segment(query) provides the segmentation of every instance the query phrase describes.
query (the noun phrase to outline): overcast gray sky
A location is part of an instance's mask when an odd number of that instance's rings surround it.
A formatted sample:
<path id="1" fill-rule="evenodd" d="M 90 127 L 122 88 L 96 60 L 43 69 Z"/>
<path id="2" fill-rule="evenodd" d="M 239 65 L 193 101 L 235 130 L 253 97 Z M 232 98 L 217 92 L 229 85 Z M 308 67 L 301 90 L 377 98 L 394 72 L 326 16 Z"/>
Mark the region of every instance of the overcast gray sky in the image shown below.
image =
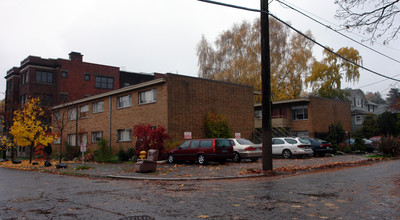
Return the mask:
<path id="1" fill-rule="evenodd" d="M 196 50 L 196 46 L 203 33 L 208 40 L 213 42 L 218 35 L 224 30 L 230 29 L 234 23 L 239 23 L 244 20 L 252 21 L 259 17 L 259 13 L 240 10 L 206 3 L 195 0 L 117 0 L 113 1 L 99 0 L 37 0 L 33 1 L 21 0 L 0 0 L 0 71 L 1 75 L 0 84 L 0 99 L 4 98 L 6 72 L 14 66 L 19 66 L 21 61 L 30 55 L 39 56 L 43 58 L 63 58 L 68 59 L 68 53 L 74 51 L 83 53 L 85 62 L 104 64 L 119 67 L 127 71 L 152 73 L 157 72 L 163 73 L 170 72 L 193 76 L 197 76 L 198 71 Z M 400 79 L 400 64 L 366 49 L 309 20 L 296 12 L 281 6 L 277 1 L 271 1 L 270 6 L 271 13 L 290 23 L 296 28 L 302 31 L 311 30 L 316 40 L 337 50 L 342 47 L 351 46 L 360 51 L 364 61 L 364 66 L 385 75 Z M 340 22 L 333 18 L 337 6 L 333 4 L 334 0 L 285 0 L 317 17 L 323 22 L 335 28 Z M 341 87 L 361 88 L 366 92 L 380 92 L 385 96 L 391 86 L 399 87 L 394 81 L 388 80 L 381 82 L 383 78 L 363 70 L 359 82 L 355 84 L 345 84 Z M 400 39 L 385 46 L 379 44 L 367 45 L 396 59 L 400 59 Z M 221 0 L 221 2 L 259 9 L 261 0 Z M 354 32 L 358 35 L 347 33 L 350 37 L 360 40 L 360 33 Z M 315 56 L 321 57 L 321 49 L 315 46 Z"/>

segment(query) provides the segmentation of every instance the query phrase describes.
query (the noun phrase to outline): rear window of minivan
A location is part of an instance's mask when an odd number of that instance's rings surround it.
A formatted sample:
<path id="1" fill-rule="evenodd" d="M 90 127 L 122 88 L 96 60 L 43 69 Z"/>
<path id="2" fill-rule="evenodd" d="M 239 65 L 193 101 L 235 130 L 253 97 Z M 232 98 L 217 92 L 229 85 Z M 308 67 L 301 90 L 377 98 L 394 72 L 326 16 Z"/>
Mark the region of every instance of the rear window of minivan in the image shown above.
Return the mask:
<path id="1" fill-rule="evenodd" d="M 215 146 L 218 147 L 229 147 L 231 146 L 231 142 L 229 140 L 225 139 L 223 140 L 215 140 Z"/>

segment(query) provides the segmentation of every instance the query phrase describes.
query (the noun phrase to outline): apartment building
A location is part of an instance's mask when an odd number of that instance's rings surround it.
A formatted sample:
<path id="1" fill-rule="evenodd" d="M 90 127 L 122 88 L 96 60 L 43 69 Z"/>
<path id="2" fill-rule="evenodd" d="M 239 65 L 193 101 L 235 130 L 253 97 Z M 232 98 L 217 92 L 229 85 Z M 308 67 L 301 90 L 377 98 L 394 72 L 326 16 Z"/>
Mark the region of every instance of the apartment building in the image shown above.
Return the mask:
<path id="1" fill-rule="evenodd" d="M 79 145 L 84 144 L 91 148 L 96 149 L 99 138 L 105 138 L 113 149 L 121 147 L 133 147 L 136 142 L 132 136 L 133 126 L 141 124 L 149 124 L 153 126 L 162 126 L 166 129 L 171 141 L 177 141 L 184 140 L 186 134 L 193 138 L 205 138 L 204 123 L 206 114 L 209 110 L 226 116 L 233 136 L 238 135 L 244 138 L 251 138 L 254 127 L 254 103 L 252 87 L 229 83 L 173 74 L 168 73 L 153 80 L 129 86 L 115 90 L 62 104 L 52 107 L 55 114 L 53 121 L 53 132 L 60 132 L 57 122 L 67 119 L 62 136 L 62 140 L 72 145 Z M 60 140 L 53 145 L 55 150 L 59 149 Z"/>

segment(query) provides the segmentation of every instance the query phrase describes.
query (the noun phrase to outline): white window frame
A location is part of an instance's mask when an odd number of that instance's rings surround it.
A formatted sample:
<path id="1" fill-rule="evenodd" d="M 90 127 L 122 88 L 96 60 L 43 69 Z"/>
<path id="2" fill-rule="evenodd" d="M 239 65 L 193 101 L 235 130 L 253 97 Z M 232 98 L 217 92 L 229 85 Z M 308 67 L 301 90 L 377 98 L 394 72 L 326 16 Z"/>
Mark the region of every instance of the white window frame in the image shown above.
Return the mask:
<path id="1" fill-rule="evenodd" d="M 117 98 L 117 109 L 125 108 L 133 106 L 132 105 L 132 96 L 131 94 L 129 95 L 122 96 Z"/>
<path id="2" fill-rule="evenodd" d="M 152 89 L 150 90 L 149 90 L 141 92 L 138 93 L 139 98 L 139 103 L 140 105 L 143 104 L 155 103 L 157 101 L 156 99 L 157 93 L 156 89 Z"/>
<path id="3" fill-rule="evenodd" d="M 98 101 L 100 102 L 93 103 L 92 106 L 92 112 L 95 113 L 99 113 L 104 111 L 104 101 Z"/>
<path id="4" fill-rule="evenodd" d="M 59 111 L 54 112 L 54 113 L 53 117 L 54 115 L 54 120 L 61 120 L 61 112 Z"/>
<path id="5" fill-rule="evenodd" d="M 95 131 L 97 132 L 92 132 L 92 143 L 96 143 L 99 142 L 99 139 L 103 138 L 103 132 L 101 131 Z"/>
<path id="6" fill-rule="evenodd" d="M 292 120 L 296 121 L 307 120 L 308 120 L 308 107 L 307 105 L 304 105 L 300 106 L 294 106 L 291 108 L 292 112 Z M 302 118 L 298 118 L 297 115 L 301 115 L 304 117 Z"/>
<path id="7" fill-rule="evenodd" d="M 355 115 L 355 124 L 358 125 L 362 125 L 363 121 L 363 119 L 361 115 Z"/>
<path id="8" fill-rule="evenodd" d="M 77 113 L 76 108 L 71 108 L 69 109 L 68 110 L 68 119 L 69 121 L 74 120 L 78 119 L 77 118 Z"/>
<path id="9" fill-rule="evenodd" d="M 89 109 L 89 105 L 87 104 L 85 105 L 83 105 L 79 107 L 79 118 L 88 118 Z"/>
<path id="10" fill-rule="evenodd" d="M 132 141 L 132 129 L 120 129 L 118 130 L 117 131 L 117 141 L 120 142 L 128 142 Z"/>
<path id="11" fill-rule="evenodd" d="M 76 146 L 76 134 L 68 134 L 67 137 L 67 143 L 71 146 Z"/>

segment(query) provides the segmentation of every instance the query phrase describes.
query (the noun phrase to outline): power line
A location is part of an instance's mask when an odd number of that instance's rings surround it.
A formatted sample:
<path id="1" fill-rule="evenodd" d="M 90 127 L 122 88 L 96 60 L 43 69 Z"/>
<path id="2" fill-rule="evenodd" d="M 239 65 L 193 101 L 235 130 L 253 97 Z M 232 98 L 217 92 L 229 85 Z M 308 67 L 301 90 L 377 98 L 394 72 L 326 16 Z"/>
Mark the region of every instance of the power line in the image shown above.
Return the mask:
<path id="1" fill-rule="evenodd" d="M 316 44 L 322 48 L 335 55 L 350 63 L 367 71 L 379 76 L 395 81 L 400 82 L 400 80 L 387 76 L 372 70 L 354 62 L 333 51 L 315 40 L 304 34 L 300 31 L 290 25 L 269 12 L 263 11 L 262 10 L 249 8 L 235 5 L 219 2 L 208 0 L 198 0 L 198 1 L 219 5 L 234 8 L 244 10 L 261 13 L 266 13 L 275 19 L 288 27 L 302 36 Z"/>
<path id="2" fill-rule="evenodd" d="M 321 25 L 327 28 L 344 37 L 364 47 L 381 55 L 398 63 L 400 63 L 400 61 L 391 57 L 376 50 L 346 35 L 334 29 L 330 26 L 323 23 L 300 11 L 299 10 L 294 8 L 286 3 L 283 2 L 279 0 L 274 0 L 276 1 L 299 13 L 304 16 Z"/>

